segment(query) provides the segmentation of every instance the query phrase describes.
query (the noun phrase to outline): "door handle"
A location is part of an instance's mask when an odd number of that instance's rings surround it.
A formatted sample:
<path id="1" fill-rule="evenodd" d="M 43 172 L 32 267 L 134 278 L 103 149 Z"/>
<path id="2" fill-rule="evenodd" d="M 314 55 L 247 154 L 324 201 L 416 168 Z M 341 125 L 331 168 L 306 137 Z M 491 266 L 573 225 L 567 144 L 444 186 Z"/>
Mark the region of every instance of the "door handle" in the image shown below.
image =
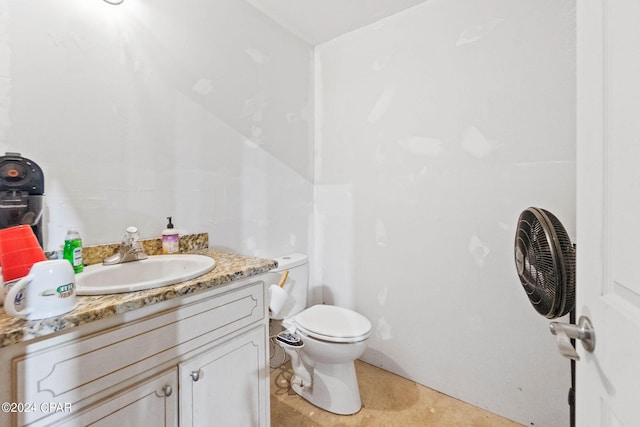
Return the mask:
<path id="1" fill-rule="evenodd" d="M 200 371 L 199 369 L 195 371 L 192 371 L 190 374 L 190 376 L 194 382 L 197 382 L 200 378 Z"/>
<path id="2" fill-rule="evenodd" d="M 578 324 L 574 324 L 558 322 L 551 322 L 549 326 L 552 334 L 557 336 L 557 340 L 560 353 L 567 358 L 580 361 L 580 357 L 571 343 L 570 339 L 575 339 L 580 340 L 584 349 L 588 352 L 593 352 L 595 348 L 595 332 L 589 318 L 585 316 L 581 316 L 578 321 Z"/>

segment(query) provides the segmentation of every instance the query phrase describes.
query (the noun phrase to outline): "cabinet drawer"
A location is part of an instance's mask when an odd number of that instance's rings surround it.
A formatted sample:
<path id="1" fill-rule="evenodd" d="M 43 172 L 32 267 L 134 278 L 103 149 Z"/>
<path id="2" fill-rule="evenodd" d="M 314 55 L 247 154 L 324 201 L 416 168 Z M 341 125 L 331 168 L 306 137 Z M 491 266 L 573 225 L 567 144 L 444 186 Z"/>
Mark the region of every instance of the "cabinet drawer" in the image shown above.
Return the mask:
<path id="1" fill-rule="evenodd" d="M 264 281 L 257 280 L 237 289 L 221 294 L 216 294 L 186 305 L 100 332 L 72 342 L 22 356 L 13 360 L 13 368 L 16 394 L 15 401 L 42 403 L 59 402 L 72 405 L 75 410 L 83 405 L 82 400 L 113 385 L 141 374 L 168 361 L 179 360 L 181 356 L 218 338 L 263 319 L 265 315 L 264 294 Z M 47 414 L 27 413 L 18 415 L 20 425 L 31 422 Z"/>

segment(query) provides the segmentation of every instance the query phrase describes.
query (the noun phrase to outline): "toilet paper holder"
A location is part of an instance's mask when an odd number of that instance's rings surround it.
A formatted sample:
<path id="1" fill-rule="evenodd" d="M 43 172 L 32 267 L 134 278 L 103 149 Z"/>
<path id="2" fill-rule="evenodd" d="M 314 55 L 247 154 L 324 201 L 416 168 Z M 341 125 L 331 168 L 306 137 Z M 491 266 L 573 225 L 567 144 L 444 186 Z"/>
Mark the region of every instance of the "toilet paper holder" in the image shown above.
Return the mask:
<path id="1" fill-rule="evenodd" d="M 589 318 L 585 316 L 581 316 L 576 324 L 557 322 L 551 322 L 549 326 L 552 334 L 557 336 L 557 341 L 560 352 L 564 357 L 575 360 L 581 360 L 570 339 L 575 339 L 580 340 L 584 349 L 588 352 L 593 352 L 595 348 L 595 332 Z"/>

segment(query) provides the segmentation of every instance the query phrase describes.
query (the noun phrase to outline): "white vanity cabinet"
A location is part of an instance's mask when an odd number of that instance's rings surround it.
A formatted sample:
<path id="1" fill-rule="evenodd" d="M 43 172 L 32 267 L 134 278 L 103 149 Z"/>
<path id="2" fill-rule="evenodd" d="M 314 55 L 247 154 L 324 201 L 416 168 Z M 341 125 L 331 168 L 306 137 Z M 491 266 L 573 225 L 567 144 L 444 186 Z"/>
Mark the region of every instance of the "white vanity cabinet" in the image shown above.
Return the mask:
<path id="1" fill-rule="evenodd" d="M 265 357 L 265 347 L 259 344 L 264 341 L 264 331 L 258 327 L 186 361 L 179 366 L 180 382 L 180 426 L 256 426 L 269 424 L 260 416 L 266 413 L 265 405 L 269 404 L 268 388 L 260 387 L 263 375 L 260 370 L 246 370 L 245 366 L 257 367 Z M 241 402 L 241 405 L 229 405 L 229 402 Z M 224 399 L 217 398 L 224 395 Z"/>
<path id="2" fill-rule="evenodd" d="M 105 319 L 96 321 L 47 337 L 2 348 L 0 360 L 0 381 L 12 386 L 2 386 L 1 401 L 29 403 L 28 411 L 0 414 L 0 426 L 87 425 L 110 426 L 263 426 L 269 426 L 268 339 L 268 321 L 265 293 L 264 274 L 216 288 L 163 302 Z"/>

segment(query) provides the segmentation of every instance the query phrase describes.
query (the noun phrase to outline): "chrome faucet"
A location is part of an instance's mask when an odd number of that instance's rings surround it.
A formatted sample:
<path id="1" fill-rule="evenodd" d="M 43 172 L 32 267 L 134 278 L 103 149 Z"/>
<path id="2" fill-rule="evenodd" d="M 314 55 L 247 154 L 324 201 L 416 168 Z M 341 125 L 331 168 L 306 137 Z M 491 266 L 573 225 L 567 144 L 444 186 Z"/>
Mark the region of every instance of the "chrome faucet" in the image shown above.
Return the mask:
<path id="1" fill-rule="evenodd" d="M 145 259 L 149 256 L 143 252 L 142 244 L 139 240 L 138 228 L 130 225 L 125 231 L 120 248 L 116 254 L 107 258 L 103 261 L 103 265 L 112 265 Z"/>

